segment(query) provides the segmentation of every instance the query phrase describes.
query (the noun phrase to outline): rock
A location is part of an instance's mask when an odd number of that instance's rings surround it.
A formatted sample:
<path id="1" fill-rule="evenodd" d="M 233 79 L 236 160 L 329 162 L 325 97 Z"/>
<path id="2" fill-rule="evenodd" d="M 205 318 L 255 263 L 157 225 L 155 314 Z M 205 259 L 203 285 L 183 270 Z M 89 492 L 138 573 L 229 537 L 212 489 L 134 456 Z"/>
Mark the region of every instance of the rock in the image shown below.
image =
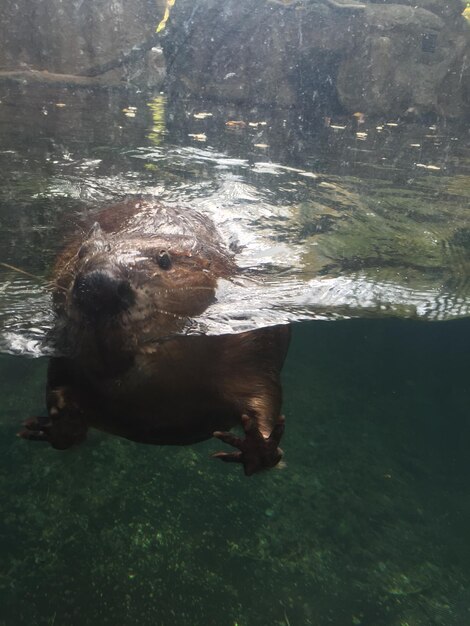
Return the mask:
<path id="1" fill-rule="evenodd" d="M 356 38 L 356 44 L 353 54 L 342 62 L 338 75 L 337 86 L 340 102 L 350 111 L 357 110 L 370 115 L 402 116 L 410 107 L 421 113 L 433 113 L 445 116 L 460 116 L 468 113 L 468 105 L 462 91 L 462 86 L 453 76 L 460 76 L 469 42 L 469 31 L 463 19 L 451 30 L 441 18 L 427 10 L 397 4 L 377 5 L 368 5 L 364 13 L 364 19 L 361 36 Z"/>
<path id="2" fill-rule="evenodd" d="M 227 0 L 222 11 L 219 2 L 208 0 L 203 7 L 193 10 L 193 3 L 188 0 L 179 0 L 173 10 L 169 31 L 163 45 L 167 64 L 171 69 L 168 78 L 170 93 L 178 96 L 197 96 L 255 104 L 275 105 L 281 107 L 296 106 L 301 99 L 316 109 L 329 108 L 336 97 L 334 86 L 339 59 L 350 52 L 355 28 L 354 9 L 338 9 L 322 2 L 296 2 L 288 4 L 271 1 L 252 3 Z"/>
<path id="3" fill-rule="evenodd" d="M 137 0 L 127 4 L 124 0 L 100 0 L 76 2 L 64 2 L 60 0 L 45 0 L 34 2 L 27 0 L 16 0 L 4 3 L 0 25 L 0 38 L 2 42 L 0 53 L 0 68 L 5 71 L 23 69 L 46 70 L 52 73 L 70 74 L 86 74 L 90 67 L 107 63 L 126 53 L 152 35 L 163 14 L 166 0 L 147 1 Z M 150 65 L 145 71 L 150 72 Z"/>
<path id="4" fill-rule="evenodd" d="M 179 0 L 174 7 L 170 27 L 163 47 L 170 72 L 167 78 L 171 97 L 200 97 L 250 105 L 294 106 L 309 114 L 329 115 L 340 112 L 352 114 L 357 111 L 376 116 L 400 116 L 410 109 L 416 112 L 455 117 L 469 114 L 467 93 L 470 83 L 463 63 L 470 44 L 470 29 L 461 14 L 460 0 L 427 0 L 363 3 L 352 0 L 267 0 L 254 3 L 226 0 L 222 11 L 215 0 L 196 5 L 189 0 Z"/>
<path id="5" fill-rule="evenodd" d="M 433 13 L 445 19 L 457 18 L 462 14 L 463 8 L 461 0 L 415 0 L 412 4 L 413 7 L 424 9 Z M 407 5 L 410 3 L 406 0 L 393 0 L 393 3 Z M 386 3 L 387 4 L 392 2 L 389 0 L 378 0 L 378 4 Z"/>

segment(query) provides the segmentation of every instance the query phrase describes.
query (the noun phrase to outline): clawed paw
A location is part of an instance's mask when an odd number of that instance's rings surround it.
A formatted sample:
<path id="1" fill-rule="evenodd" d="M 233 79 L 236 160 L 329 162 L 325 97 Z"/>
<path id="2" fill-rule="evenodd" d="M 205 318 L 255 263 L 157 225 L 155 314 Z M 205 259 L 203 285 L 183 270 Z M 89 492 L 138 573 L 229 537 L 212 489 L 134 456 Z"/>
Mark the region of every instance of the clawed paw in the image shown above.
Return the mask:
<path id="1" fill-rule="evenodd" d="M 86 437 L 86 432 L 87 428 L 86 424 L 82 419 L 68 415 L 58 420 L 50 417 L 34 417 L 30 418 L 23 423 L 23 429 L 18 434 L 19 437 L 27 440 L 47 442 L 54 448 L 62 450 L 70 447 L 83 441 Z"/>
<path id="2" fill-rule="evenodd" d="M 47 442 L 50 441 L 50 431 L 52 424 L 50 418 L 38 416 L 39 417 L 31 417 L 23 423 L 24 428 L 18 432 L 18 436 L 25 439 L 36 441 L 43 441 Z"/>
<path id="3" fill-rule="evenodd" d="M 282 457 L 282 450 L 278 447 L 284 431 L 285 420 L 284 416 L 280 416 L 271 433 L 267 438 L 263 436 L 257 425 L 256 420 L 246 415 L 242 415 L 242 424 L 245 434 L 245 438 L 241 438 L 230 432 L 223 432 L 217 431 L 213 433 L 213 436 L 230 445 L 239 450 L 235 452 L 219 452 L 212 455 L 214 458 L 218 458 L 225 462 L 237 462 L 243 464 L 245 475 L 249 476 L 260 470 L 273 467 L 278 464 Z"/>

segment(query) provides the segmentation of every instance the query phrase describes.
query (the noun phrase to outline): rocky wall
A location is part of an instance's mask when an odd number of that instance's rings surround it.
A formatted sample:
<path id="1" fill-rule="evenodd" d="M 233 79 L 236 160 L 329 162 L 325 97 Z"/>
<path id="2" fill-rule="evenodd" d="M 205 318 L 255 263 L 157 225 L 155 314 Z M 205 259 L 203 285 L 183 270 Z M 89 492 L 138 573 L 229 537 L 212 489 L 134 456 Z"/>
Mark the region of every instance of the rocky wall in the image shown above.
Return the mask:
<path id="1" fill-rule="evenodd" d="M 0 70 L 7 71 L 27 68 L 69 75 L 96 74 L 96 69 L 108 65 L 152 36 L 163 15 L 167 0 L 34 0 L 3 0 L 0 12 Z"/>
<path id="2" fill-rule="evenodd" d="M 222 4 L 217 0 L 177 0 L 170 19 L 170 27 L 165 36 L 164 49 L 168 67 L 167 83 L 170 95 L 177 97 L 198 96 L 249 104 L 299 107 L 312 113 L 361 112 L 375 116 L 431 113 L 453 117 L 467 116 L 470 112 L 468 94 L 470 83 L 470 28 L 462 13 L 463 7 L 460 0 L 419 0 L 396 2 L 381 1 L 373 3 L 353 0 L 225 0 Z"/>
<path id="3" fill-rule="evenodd" d="M 359 112 L 377 116 L 395 116 L 430 113 L 448 117 L 467 117 L 470 113 L 470 26 L 462 16 L 461 0 L 248 0 L 175 0 L 167 27 L 158 39 L 154 30 L 163 15 L 167 0 L 4 0 L 0 9 L 0 79 L 21 81 L 61 81 L 70 84 L 83 84 L 83 77 L 91 77 L 84 84 L 114 85 L 126 82 L 145 87 L 161 86 L 164 70 L 163 59 L 153 47 L 162 40 L 167 68 L 166 86 L 171 97 L 198 97 L 244 104 L 295 107 L 312 114 L 328 115 Z"/>

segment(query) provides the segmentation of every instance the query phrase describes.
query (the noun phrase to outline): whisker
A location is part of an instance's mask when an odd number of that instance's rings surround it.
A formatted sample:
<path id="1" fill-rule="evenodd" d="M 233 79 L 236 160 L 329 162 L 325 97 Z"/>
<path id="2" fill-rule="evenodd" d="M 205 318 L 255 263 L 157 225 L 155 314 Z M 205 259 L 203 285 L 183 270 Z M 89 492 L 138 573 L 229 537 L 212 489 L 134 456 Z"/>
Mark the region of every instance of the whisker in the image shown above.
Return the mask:
<path id="1" fill-rule="evenodd" d="M 67 292 L 66 288 L 52 281 L 46 280 L 43 276 L 36 275 L 9 264 L 0 261 L 0 265 L 6 268 L 22 274 L 44 283 L 45 285 L 59 289 Z"/>
<path id="2" fill-rule="evenodd" d="M 194 291 L 198 290 L 207 291 L 214 291 L 214 287 L 206 286 L 188 286 L 186 287 L 166 287 L 165 290 L 169 292 L 172 291 Z"/>

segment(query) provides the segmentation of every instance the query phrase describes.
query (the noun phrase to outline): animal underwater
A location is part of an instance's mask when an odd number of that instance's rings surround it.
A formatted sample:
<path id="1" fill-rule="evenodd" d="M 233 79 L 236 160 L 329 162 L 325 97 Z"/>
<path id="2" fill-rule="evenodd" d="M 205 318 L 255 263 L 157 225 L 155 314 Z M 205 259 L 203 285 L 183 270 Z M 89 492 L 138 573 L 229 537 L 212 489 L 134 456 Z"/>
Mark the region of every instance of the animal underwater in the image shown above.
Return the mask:
<path id="1" fill-rule="evenodd" d="M 234 278 L 239 271 L 231 251 L 210 219 L 196 211 L 162 204 L 151 199 L 132 198 L 100 210 L 87 234 L 72 237 L 56 260 L 53 272 L 54 337 L 58 352 L 49 361 L 46 389 L 47 415 L 29 418 L 18 435 L 26 440 L 47 442 L 56 449 L 66 449 L 84 441 L 91 427 L 142 443 L 180 445 L 191 444 L 214 437 L 234 448 L 212 455 L 222 461 L 240 463 L 247 475 L 278 465 L 283 453 L 279 446 L 284 430 L 284 418 L 281 414 L 282 392 L 280 374 L 289 347 L 290 329 L 286 324 L 224 335 L 184 334 L 189 320 L 203 313 L 216 298 L 217 280 Z M 230 431 L 238 425 L 240 434 Z"/>

